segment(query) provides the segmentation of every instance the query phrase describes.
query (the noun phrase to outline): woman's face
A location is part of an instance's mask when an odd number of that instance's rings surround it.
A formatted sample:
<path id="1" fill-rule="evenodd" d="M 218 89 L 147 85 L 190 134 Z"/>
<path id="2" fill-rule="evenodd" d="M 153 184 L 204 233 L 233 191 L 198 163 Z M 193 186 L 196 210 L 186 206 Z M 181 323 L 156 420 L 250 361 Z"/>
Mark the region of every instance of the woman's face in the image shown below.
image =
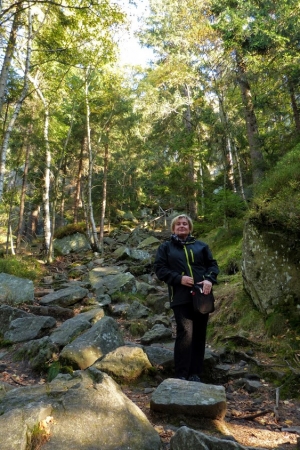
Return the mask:
<path id="1" fill-rule="evenodd" d="M 185 218 L 180 218 L 175 222 L 173 231 L 179 238 L 184 239 L 188 236 L 190 232 L 190 228 L 188 220 Z"/>

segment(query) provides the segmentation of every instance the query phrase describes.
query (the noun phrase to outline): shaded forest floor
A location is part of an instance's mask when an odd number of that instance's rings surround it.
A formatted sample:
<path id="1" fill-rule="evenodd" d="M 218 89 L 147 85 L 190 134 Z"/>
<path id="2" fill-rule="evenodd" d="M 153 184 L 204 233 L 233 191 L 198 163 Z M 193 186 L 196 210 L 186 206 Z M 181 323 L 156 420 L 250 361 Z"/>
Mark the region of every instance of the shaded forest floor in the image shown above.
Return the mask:
<path id="1" fill-rule="evenodd" d="M 225 385 L 227 396 L 227 412 L 224 421 L 215 421 L 183 416 L 174 416 L 153 412 L 150 408 L 150 401 L 153 390 L 168 376 L 158 369 L 154 375 L 146 377 L 133 384 L 121 386 L 124 393 L 142 410 L 161 437 L 165 450 L 170 449 L 170 440 L 178 427 L 184 425 L 214 436 L 234 440 L 242 445 L 267 449 L 286 450 L 300 450 L 300 437 L 300 400 L 292 399 L 280 400 L 276 409 L 275 388 L 262 380 L 263 387 L 254 393 L 249 393 L 242 388 L 231 387 L 229 382 Z M 25 362 L 14 360 L 14 355 L 18 345 L 8 348 L 0 348 L 0 380 L 5 382 L 15 387 L 47 383 L 46 374 L 38 374 L 33 372 Z M 127 327 L 119 319 L 119 324 L 122 330 L 126 341 L 140 342 L 137 338 L 130 335 Z M 64 265 L 61 260 L 58 267 L 52 266 L 53 272 L 61 272 Z M 269 355 L 260 352 L 258 357 L 265 361 L 269 359 Z"/>

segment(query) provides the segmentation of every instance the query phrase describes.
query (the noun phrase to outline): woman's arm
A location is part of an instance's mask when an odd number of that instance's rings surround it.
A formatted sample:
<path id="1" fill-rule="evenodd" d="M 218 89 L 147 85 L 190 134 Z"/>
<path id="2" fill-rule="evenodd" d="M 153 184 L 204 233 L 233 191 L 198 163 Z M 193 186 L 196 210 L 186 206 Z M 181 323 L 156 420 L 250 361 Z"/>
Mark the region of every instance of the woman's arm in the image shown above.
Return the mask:
<path id="1" fill-rule="evenodd" d="M 170 285 L 181 284 L 181 280 L 183 275 L 174 270 L 169 267 L 168 256 L 168 248 L 169 242 L 164 242 L 166 243 L 161 244 L 157 251 L 155 260 L 154 264 L 155 272 L 159 280 L 163 281 Z"/>
<path id="2" fill-rule="evenodd" d="M 210 281 L 214 284 L 217 283 L 217 276 L 219 272 L 219 268 L 216 260 L 214 259 L 210 249 L 207 245 L 204 250 L 205 263 L 206 271 L 204 275 L 204 278 Z"/>

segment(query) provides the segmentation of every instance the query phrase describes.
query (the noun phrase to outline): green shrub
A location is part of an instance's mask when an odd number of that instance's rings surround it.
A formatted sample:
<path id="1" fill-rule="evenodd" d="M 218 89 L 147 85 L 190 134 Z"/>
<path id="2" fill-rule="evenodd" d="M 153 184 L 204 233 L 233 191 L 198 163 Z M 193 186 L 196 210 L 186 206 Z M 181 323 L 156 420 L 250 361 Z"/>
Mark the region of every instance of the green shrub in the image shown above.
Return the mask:
<path id="1" fill-rule="evenodd" d="M 286 154 L 268 174 L 264 181 L 257 187 L 250 213 L 250 218 L 256 220 L 260 223 L 267 226 L 274 225 L 283 229 L 291 231 L 295 233 L 299 233 L 300 223 L 300 144 L 287 154 Z"/>

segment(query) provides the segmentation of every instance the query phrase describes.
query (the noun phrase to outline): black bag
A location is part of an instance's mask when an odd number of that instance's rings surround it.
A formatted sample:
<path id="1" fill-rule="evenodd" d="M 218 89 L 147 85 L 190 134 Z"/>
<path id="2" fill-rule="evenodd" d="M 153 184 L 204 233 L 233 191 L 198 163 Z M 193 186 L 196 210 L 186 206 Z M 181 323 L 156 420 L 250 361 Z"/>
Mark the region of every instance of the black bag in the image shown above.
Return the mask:
<path id="1" fill-rule="evenodd" d="M 199 312 L 203 314 L 211 313 L 215 310 L 214 303 L 215 301 L 214 296 L 212 291 L 208 294 L 204 294 L 202 290 L 202 286 L 198 284 L 195 284 L 192 289 L 191 291 L 194 310 Z"/>

